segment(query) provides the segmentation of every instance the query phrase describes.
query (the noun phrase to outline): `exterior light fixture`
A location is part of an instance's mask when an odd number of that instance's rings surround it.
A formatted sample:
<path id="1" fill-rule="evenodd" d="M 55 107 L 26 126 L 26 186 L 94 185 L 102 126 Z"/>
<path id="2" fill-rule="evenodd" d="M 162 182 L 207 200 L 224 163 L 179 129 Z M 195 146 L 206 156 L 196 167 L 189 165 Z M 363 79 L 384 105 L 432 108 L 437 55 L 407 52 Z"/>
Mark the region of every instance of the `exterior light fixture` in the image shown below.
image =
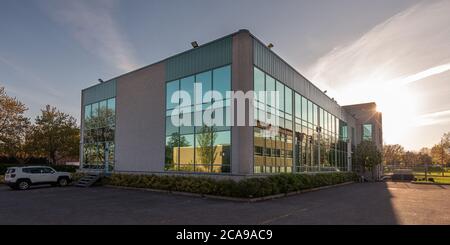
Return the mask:
<path id="1" fill-rule="evenodd" d="M 197 48 L 199 46 L 197 42 L 198 41 L 193 41 L 192 43 L 191 41 L 191 45 L 193 48 Z"/>
<path id="2" fill-rule="evenodd" d="M 274 47 L 275 46 L 271 43 L 270 43 L 266 46 L 270 49 Z"/>
<path id="3" fill-rule="evenodd" d="M 327 90 L 322 91 L 326 94 L 327 92 Z"/>
<path id="4" fill-rule="evenodd" d="M 100 83 L 104 83 L 105 82 L 101 79 L 98 79 L 99 84 Z"/>

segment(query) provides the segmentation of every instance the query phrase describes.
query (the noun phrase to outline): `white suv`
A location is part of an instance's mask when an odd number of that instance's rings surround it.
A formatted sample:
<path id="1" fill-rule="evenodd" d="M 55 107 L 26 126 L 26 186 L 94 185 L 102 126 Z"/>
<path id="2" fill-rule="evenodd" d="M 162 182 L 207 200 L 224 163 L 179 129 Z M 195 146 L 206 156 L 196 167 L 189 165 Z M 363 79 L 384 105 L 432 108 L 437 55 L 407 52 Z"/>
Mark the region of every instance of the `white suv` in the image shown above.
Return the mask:
<path id="1" fill-rule="evenodd" d="M 69 184 L 71 180 L 71 176 L 70 173 L 64 172 L 56 172 L 53 168 L 45 166 L 28 166 L 24 167 L 11 167 L 7 169 L 5 177 L 5 183 L 9 186 L 14 189 L 26 190 L 32 185 L 50 184 L 53 185 L 65 186 Z"/>

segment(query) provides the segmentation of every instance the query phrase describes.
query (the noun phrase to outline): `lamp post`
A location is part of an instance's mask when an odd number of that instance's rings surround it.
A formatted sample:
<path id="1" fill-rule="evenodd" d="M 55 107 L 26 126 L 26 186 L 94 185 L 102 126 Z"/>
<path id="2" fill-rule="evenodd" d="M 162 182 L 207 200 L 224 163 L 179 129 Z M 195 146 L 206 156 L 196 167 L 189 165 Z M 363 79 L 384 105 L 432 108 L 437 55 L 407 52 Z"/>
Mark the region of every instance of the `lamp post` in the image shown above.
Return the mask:
<path id="1" fill-rule="evenodd" d="M 105 170 L 105 175 L 107 175 L 109 171 L 109 143 L 105 143 L 104 160 L 105 158 L 105 168 L 104 166 Z"/>

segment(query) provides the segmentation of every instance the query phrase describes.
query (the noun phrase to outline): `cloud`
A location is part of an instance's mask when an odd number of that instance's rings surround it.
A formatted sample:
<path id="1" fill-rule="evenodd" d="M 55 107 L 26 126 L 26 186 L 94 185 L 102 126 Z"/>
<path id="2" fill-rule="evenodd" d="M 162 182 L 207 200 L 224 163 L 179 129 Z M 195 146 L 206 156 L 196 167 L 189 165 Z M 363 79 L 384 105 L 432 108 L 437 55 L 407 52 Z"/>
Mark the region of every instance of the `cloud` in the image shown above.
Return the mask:
<path id="1" fill-rule="evenodd" d="M 397 84 L 400 86 L 404 86 L 414 82 L 419 81 L 426 78 L 443 73 L 450 70 L 450 63 L 446 64 L 433 67 L 430 68 L 412 75 L 407 76 L 391 80 L 386 83 L 389 83 Z"/>
<path id="2" fill-rule="evenodd" d="M 424 110 L 424 101 L 418 101 L 419 95 L 426 93 L 437 94 L 441 88 L 432 84 L 442 84 L 442 80 L 437 80 L 437 74 L 445 74 L 440 79 L 450 79 L 447 75 L 450 68 L 450 1 L 425 1 L 415 5 L 395 15 L 371 29 L 355 41 L 334 49 L 319 59 L 306 70 L 305 75 L 324 89 L 328 90 L 329 95 L 336 98 L 340 104 L 348 104 L 375 101 L 383 113 L 384 133 L 385 138 L 388 143 L 405 143 L 406 136 L 414 133 L 413 129 L 419 125 L 434 123 L 441 124 L 447 119 L 441 117 L 437 118 L 430 115 L 423 117 L 417 110 Z M 450 105 L 450 97 L 434 101 L 425 102 L 436 108 L 438 102 Z M 427 91 L 422 90 L 426 85 Z"/>
<path id="3" fill-rule="evenodd" d="M 450 121 L 450 110 L 445 110 L 443 111 L 436 112 L 420 115 L 418 118 L 417 122 L 417 126 L 425 126 L 432 125 L 443 124 L 448 125 L 448 124 Z"/>
<path id="4" fill-rule="evenodd" d="M 357 40 L 345 46 L 336 48 L 321 58 L 309 68 L 306 74 L 313 81 L 333 87 L 369 81 L 384 81 L 413 74 L 435 66 L 446 64 L 450 62 L 450 21 L 450 1 L 428 1 L 416 5 L 396 15 L 375 27 Z"/>
<path id="5" fill-rule="evenodd" d="M 132 46 L 126 38 L 122 35 L 123 31 L 116 22 L 114 18 L 114 13 L 117 3 L 114 1 L 101 0 L 97 1 L 78 0 L 76 1 L 53 1 L 45 3 L 43 6 L 52 19 L 64 26 L 68 30 L 84 49 L 96 55 L 109 64 L 125 73 L 138 67 Z"/>

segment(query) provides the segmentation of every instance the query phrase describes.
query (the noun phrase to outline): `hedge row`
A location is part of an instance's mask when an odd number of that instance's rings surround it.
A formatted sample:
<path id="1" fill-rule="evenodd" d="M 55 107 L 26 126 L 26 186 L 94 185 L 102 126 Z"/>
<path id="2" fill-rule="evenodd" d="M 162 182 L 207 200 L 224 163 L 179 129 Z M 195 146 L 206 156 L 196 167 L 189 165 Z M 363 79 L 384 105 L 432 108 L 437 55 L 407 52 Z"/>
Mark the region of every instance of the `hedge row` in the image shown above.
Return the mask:
<path id="1" fill-rule="evenodd" d="M 248 198 L 253 198 L 286 193 L 319 187 L 353 181 L 357 179 L 356 173 L 320 173 L 315 175 L 299 174 L 282 174 L 265 177 L 248 178 L 240 181 L 228 180 L 220 180 L 204 177 L 171 176 L 141 175 L 113 174 L 109 177 L 103 180 L 104 184 L 127 187 L 144 188 L 195 193 L 202 194 L 222 196 Z"/>
<path id="2" fill-rule="evenodd" d="M 78 166 L 66 165 L 38 165 L 41 166 L 48 166 L 53 168 L 57 171 L 63 172 L 67 172 L 74 173 L 79 168 Z M 12 167 L 16 167 L 35 166 L 39 164 L 36 164 L 31 165 L 25 164 L 10 164 L 0 163 L 0 175 L 4 175 L 6 172 L 7 168 Z"/>

